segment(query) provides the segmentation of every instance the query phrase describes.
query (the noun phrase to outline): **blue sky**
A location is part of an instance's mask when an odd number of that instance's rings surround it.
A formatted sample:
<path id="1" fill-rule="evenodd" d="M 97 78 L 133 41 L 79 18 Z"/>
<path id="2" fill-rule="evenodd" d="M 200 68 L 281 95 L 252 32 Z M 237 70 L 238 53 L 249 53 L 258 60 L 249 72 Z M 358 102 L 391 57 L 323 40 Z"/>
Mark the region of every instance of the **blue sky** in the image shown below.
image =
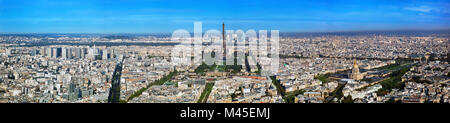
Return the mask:
<path id="1" fill-rule="evenodd" d="M 425 29 L 450 29 L 450 0 L 444 0 L 331 0 L 327 1 L 313 0 L 237 0 L 115 0 L 0 0 L 0 32 L 51 33 L 57 32 L 62 33 L 137 33 L 172 32 L 177 29 L 185 29 L 193 31 L 193 21 L 203 21 L 203 31 L 210 29 L 220 29 L 222 21 L 227 25 L 227 29 L 240 29 L 244 30 L 253 29 L 258 30 L 263 29 L 272 30 L 276 29 L 282 32 L 306 32 L 339 31 L 382 30 Z"/>

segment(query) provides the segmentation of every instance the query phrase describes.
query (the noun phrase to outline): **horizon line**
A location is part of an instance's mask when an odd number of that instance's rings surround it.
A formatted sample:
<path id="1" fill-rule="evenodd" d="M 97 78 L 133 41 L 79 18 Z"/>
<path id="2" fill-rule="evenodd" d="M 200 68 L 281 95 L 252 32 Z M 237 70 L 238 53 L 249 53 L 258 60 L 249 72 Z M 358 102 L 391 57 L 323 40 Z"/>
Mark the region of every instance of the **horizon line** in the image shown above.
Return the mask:
<path id="1" fill-rule="evenodd" d="M 414 32 L 415 31 L 450 31 L 450 28 L 443 28 L 441 29 L 379 29 L 359 30 L 347 30 L 327 31 L 280 31 L 280 33 L 342 33 L 340 32 L 344 33 L 349 32 L 347 33 L 356 32 L 399 32 L 406 31 L 404 32 L 410 31 Z M 174 32 L 172 32 L 0 32 L 0 34 L 170 34 Z"/>

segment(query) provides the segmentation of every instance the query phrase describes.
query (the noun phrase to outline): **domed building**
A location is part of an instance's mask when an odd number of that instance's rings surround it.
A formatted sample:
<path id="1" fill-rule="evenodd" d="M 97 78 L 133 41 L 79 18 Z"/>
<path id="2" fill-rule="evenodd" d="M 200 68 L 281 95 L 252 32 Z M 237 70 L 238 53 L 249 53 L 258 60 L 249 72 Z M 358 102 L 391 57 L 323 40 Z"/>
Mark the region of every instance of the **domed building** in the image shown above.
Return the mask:
<path id="1" fill-rule="evenodd" d="M 360 73 L 359 69 L 359 65 L 358 65 L 356 60 L 354 60 L 354 64 L 352 70 L 352 71 L 349 76 L 349 79 L 358 80 L 360 80 L 364 78 L 364 75 Z"/>

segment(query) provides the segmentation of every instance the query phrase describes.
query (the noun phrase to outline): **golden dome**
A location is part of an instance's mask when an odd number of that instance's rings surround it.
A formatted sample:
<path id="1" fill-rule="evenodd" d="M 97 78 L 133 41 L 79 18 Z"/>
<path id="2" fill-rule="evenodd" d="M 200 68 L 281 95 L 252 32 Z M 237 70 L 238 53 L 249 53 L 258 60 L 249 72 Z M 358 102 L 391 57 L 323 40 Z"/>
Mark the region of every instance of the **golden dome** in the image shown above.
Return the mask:
<path id="1" fill-rule="evenodd" d="M 354 60 L 353 68 L 359 68 L 359 67 L 356 60 Z"/>

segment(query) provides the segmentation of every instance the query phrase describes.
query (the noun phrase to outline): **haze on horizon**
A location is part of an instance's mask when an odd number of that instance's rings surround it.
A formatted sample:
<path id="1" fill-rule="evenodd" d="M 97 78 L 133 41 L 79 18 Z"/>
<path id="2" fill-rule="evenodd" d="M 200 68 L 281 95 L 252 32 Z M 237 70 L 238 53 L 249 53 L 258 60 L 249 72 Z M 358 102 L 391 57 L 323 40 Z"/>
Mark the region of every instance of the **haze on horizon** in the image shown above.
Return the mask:
<path id="1" fill-rule="evenodd" d="M 364 1 L 352 0 L 308 1 L 304 0 L 296 1 L 279 0 L 275 1 L 263 0 L 236 0 L 232 1 L 220 0 L 216 1 L 200 0 L 191 1 L 153 0 L 67 0 L 63 1 L 55 0 L 26 0 L 20 1 L 0 0 L 0 32 L 5 33 L 128 33 L 143 33 L 172 32 L 177 29 L 185 29 L 193 31 L 193 21 L 202 21 L 204 31 L 211 29 L 220 29 L 222 22 L 226 23 L 228 29 L 241 30 L 256 29 L 279 30 L 283 32 L 323 32 L 346 31 L 377 30 L 435 30 L 450 29 L 450 0 L 416 0 L 412 1 L 400 0 L 368 0 Z"/>

